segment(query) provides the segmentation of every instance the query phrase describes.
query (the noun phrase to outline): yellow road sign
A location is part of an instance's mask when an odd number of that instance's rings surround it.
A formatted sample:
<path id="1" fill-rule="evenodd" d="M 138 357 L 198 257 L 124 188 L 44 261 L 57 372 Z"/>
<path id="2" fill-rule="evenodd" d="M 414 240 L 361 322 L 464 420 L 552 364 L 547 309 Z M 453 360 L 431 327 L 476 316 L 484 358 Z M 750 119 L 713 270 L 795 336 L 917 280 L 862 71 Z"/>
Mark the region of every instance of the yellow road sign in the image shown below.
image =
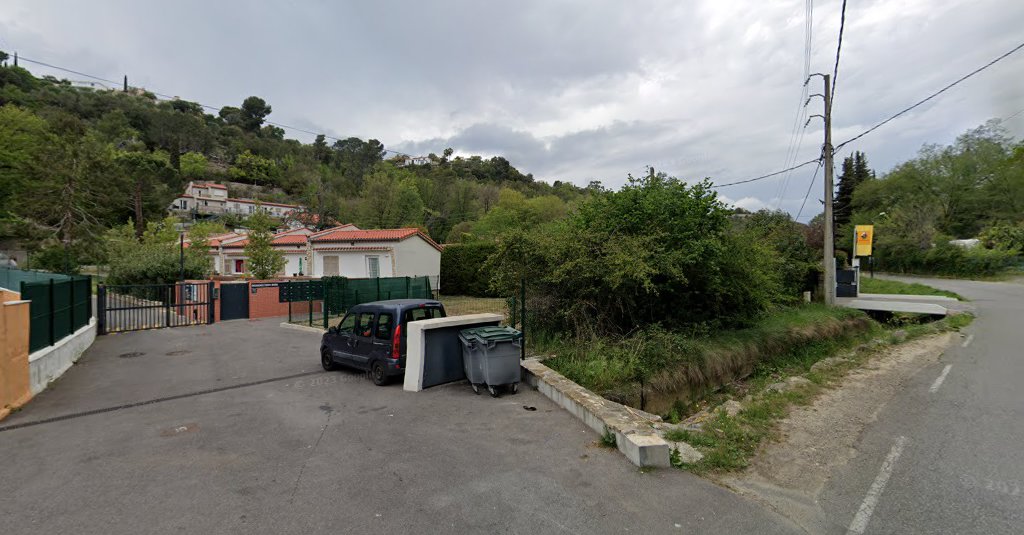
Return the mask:
<path id="1" fill-rule="evenodd" d="M 854 256 L 872 256 L 873 231 L 873 225 L 855 225 L 855 247 Z"/>

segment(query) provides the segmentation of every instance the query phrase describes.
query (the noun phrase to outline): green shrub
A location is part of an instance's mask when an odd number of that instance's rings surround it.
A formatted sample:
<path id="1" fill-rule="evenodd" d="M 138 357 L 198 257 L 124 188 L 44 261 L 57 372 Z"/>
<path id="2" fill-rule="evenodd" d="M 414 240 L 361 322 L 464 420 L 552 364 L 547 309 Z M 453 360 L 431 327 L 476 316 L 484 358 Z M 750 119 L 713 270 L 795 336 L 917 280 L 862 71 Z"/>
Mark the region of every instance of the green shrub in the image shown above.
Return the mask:
<path id="1" fill-rule="evenodd" d="M 929 249 L 923 250 L 913 244 L 907 243 L 895 243 L 875 250 L 879 269 L 892 272 L 927 274 L 967 277 L 996 275 L 1020 264 L 1017 252 L 1013 250 L 987 249 L 980 247 L 966 248 L 946 243 L 941 243 Z"/>
<path id="2" fill-rule="evenodd" d="M 689 329 L 699 325 L 732 326 L 745 324 L 781 300 L 782 290 L 779 255 L 765 241 L 729 231 L 728 213 L 707 181 L 690 186 L 680 180 L 659 174 L 638 179 L 631 177 L 622 190 L 597 192 L 583 202 L 566 218 L 529 231 L 514 231 L 503 236 L 484 269 L 494 273 L 495 290 L 509 294 L 517 288 L 522 278 L 526 280 L 530 314 L 543 318 L 546 328 L 586 335 L 625 333 L 657 322 L 670 329 Z"/>
<path id="3" fill-rule="evenodd" d="M 1020 223 L 1016 225 L 996 225 L 987 229 L 981 234 L 980 239 L 986 248 L 1010 251 L 1015 251 L 1019 256 L 1024 250 L 1024 223 Z"/>
<path id="4" fill-rule="evenodd" d="M 498 295 L 490 289 L 490 274 L 488 270 L 482 269 L 489 256 L 497 250 L 497 246 L 490 242 L 475 242 L 473 243 L 446 245 L 441 256 L 441 281 L 443 282 L 441 292 L 448 295 L 462 295 L 478 297 L 495 297 Z"/>

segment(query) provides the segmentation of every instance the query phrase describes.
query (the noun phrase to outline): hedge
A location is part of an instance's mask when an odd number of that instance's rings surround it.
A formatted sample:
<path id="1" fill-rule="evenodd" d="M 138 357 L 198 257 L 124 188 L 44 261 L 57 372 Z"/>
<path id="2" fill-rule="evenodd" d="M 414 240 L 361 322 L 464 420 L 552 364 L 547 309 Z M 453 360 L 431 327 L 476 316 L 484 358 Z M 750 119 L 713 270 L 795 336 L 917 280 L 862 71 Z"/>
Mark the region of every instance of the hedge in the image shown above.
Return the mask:
<path id="1" fill-rule="evenodd" d="M 488 257 L 496 251 L 496 245 L 489 242 L 476 242 L 478 243 L 456 244 L 446 245 L 441 256 L 441 293 L 449 295 L 464 295 L 478 297 L 497 297 L 495 293 L 490 290 L 490 274 L 485 272 L 481 269 Z"/>

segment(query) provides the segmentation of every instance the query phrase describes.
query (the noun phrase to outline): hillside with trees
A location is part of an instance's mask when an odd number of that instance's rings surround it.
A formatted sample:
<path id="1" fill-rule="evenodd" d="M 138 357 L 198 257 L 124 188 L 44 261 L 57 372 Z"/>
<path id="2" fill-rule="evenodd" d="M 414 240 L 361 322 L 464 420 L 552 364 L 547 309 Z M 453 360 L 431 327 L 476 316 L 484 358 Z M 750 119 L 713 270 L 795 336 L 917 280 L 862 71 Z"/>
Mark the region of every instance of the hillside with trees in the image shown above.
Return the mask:
<path id="1" fill-rule="evenodd" d="M 41 78 L 20 67 L 7 64 L 7 55 L 0 52 L 0 238 L 16 241 L 29 250 L 37 267 L 61 270 L 66 265 L 107 263 L 106 230 L 131 222 L 136 239 L 142 242 L 150 222 L 162 224 L 168 205 L 191 179 L 227 183 L 231 195 L 305 205 L 322 227 L 333 221 L 356 224 L 365 228 L 420 227 L 439 243 L 493 236 L 508 227 L 538 224 L 563 216 L 574 203 L 589 192 L 564 182 L 544 183 L 518 170 L 505 157 L 455 156 L 452 149 L 415 159 L 387 150 L 379 140 L 354 138 L 331 140 L 322 135 L 309 144 L 286 138 L 284 130 L 267 122 L 273 107 L 258 96 L 247 97 L 240 105 L 213 110 L 185 100 L 161 100 L 143 89 L 97 90 L 47 76 Z"/>

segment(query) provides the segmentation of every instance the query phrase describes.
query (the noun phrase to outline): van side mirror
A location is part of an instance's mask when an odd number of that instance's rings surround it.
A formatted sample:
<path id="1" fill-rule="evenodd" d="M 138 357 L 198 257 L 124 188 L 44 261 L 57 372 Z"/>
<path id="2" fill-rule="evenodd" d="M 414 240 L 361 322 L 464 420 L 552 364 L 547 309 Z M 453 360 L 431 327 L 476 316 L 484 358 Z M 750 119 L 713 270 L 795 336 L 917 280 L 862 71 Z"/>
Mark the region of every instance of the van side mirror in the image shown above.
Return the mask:
<path id="1" fill-rule="evenodd" d="M 337 334 L 338 332 L 338 328 L 334 326 L 332 326 L 328 328 L 328 333 L 331 334 Z"/>

